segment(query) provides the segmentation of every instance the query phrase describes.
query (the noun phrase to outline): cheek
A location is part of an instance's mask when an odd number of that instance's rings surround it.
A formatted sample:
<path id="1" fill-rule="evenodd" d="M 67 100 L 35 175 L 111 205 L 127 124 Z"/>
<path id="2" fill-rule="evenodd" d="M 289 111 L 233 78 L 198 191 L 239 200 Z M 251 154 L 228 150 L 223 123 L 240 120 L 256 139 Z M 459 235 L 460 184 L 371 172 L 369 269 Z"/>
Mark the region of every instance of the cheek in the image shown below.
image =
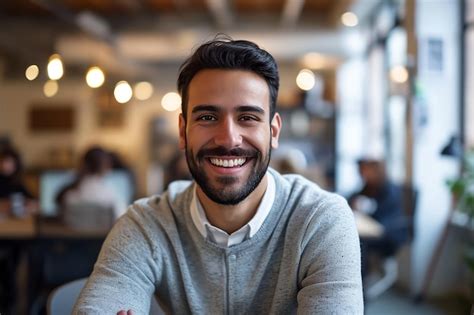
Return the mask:
<path id="1" fill-rule="evenodd" d="M 199 128 L 193 128 L 191 127 L 186 130 L 185 136 L 185 140 L 188 150 L 191 149 L 195 152 L 207 142 L 208 142 L 210 137 L 208 133 L 200 131 L 199 132 Z"/>
<path id="2" fill-rule="evenodd" d="M 271 141 L 271 134 L 269 129 L 260 129 L 256 130 L 253 130 L 247 133 L 246 138 L 249 144 L 257 148 L 264 153 L 267 150 L 270 145 Z"/>

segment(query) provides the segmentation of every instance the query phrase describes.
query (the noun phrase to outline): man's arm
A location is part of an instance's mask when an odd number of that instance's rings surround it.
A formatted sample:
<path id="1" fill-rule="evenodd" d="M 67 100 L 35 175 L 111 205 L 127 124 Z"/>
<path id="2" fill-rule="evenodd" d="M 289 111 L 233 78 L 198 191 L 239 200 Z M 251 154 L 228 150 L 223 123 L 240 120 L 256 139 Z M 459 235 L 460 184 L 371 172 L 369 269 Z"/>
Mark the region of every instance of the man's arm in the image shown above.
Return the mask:
<path id="1" fill-rule="evenodd" d="M 103 246 L 93 271 L 81 293 L 72 314 L 116 314 L 121 310 L 132 310 L 136 314 L 148 314 L 152 296 L 155 290 L 155 281 L 158 276 L 158 256 L 144 233 L 144 229 L 140 225 L 140 220 L 134 212 L 130 211 L 121 218 L 110 232 Z"/>
<path id="2" fill-rule="evenodd" d="M 359 240 L 352 213 L 347 204 L 342 198 L 331 197 L 331 201 L 316 211 L 306 227 L 306 238 L 303 242 L 302 247 L 303 253 L 300 264 L 301 268 L 300 287 L 298 298 L 298 314 L 363 314 L 363 302 L 361 272 L 360 249 Z"/>

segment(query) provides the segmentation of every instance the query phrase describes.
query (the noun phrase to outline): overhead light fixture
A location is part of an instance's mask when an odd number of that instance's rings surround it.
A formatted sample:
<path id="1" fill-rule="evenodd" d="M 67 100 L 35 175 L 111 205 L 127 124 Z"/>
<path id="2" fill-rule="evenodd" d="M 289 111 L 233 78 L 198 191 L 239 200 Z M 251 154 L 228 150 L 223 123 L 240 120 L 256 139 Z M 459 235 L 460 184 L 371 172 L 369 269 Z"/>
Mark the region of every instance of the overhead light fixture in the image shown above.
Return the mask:
<path id="1" fill-rule="evenodd" d="M 406 68 L 406 67 L 400 65 L 398 66 L 394 66 L 390 71 L 390 78 L 393 82 L 398 83 L 404 83 L 408 80 L 409 74 L 407 69 Z"/>
<path id="2" fill-rule="evenodd" d="M 167 92 L 163 97 L 161 103 L 162 107 L 167 111 L 171 112 L 176 110 L 180 108 L 181 104 L 181 98 L 179 94 L 175 92 Z"/>
<path id="3" fill-rule="evenodd" d="M 440 153 L 443 156 L 459 158 L 461 158 L 463 154 L 463 146 L 460 137 L 456 135 L 452 135 L 454 136 L 451 136 L 448 142 L 442 149 Z"/>
<path id="4" fill-rule="evenodd" d="M 114 91 L 114 95 L 117 102 L 122 103 L 122 104 L 127 102 L 132 98 L 133 92 L 131 87 L 128 82 L 124 81 L 121 81 L 116 84 Z"/>
<path id="5" fill-rule="evenodd" d="M 341 16 L 341 20 L 344 25 L 348 27 L 354 27 L 358 25 L 358 18 L 356 14 L 352 12 L 346 12 Z"/>
<path id="6" fill-rule="evenodd" d="M 150 82 L 143 81 L 136 84 L 135 83 L 134 90 L 134 97 L 138 99 L 143 101 L 148 99 L 152 96 L 153 92 L 153 86 Z"/>
<path id="7" fill-rule="evenodd" d="M 53 80 L 49 80 L 44 84 L 43 89 L 44 95 L 47 97 L 52 97 L 56 95 L 58 91 L 58 85 L 57 81 Z"/>
<path id="8" fill-rule="evenodd" d="M 38 77 L 39 73 L 39 67 L 36 65 L 31 65 L 26 69 L 25 73 L 25 77 L 30 81 L 34 80 Z"/>
<path id="9" fill-rule="evenodd" d="M 90 88 L 97 88 L 103 85 L 105 78 L 103 71 L 98 67 L 96 66 L 92 66 L 88 71 L 86 75 L 86 82 Z"/>
<path id="10" fill-rule="evenodd" d="M 298 74 L 296 78 L 296 82 L 298 87 L 303 90 L 305 91 L 309 91 L 310 90 L 314 87 L 315 83 L 315 76 L 313 72 L 311 70 L 307 69 L 302 69 Z"/>
<path id="11" fill-rule="evenodd" d="M 48 66 L 47 64 L 47 69 L 48 77 L 52 80 L 58 80 L 62 77 L 64 72 L 63 65 L 61 58 L 58 54 L 53 54 L 49 59 Z"/>

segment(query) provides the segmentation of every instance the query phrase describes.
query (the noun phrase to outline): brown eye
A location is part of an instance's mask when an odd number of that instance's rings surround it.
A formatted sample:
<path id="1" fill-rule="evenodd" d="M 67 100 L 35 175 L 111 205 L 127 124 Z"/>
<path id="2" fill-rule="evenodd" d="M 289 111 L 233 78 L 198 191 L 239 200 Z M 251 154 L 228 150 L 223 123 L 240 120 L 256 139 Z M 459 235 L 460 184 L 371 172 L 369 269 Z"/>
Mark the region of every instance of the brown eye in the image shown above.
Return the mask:
<path id="1" fill-rule="evenodd" d="M 202 115 L 200 116 L 199 116 L 197 120 L 206 121 L 214 121 L 217 119 L 212 115 Z"/>
<path id="2" fill-rule="evenodd" d="M 258 121 L 258 118 L 252 115 L 243 115 L 239 117 L 239 120 L 242 121 Z"/>

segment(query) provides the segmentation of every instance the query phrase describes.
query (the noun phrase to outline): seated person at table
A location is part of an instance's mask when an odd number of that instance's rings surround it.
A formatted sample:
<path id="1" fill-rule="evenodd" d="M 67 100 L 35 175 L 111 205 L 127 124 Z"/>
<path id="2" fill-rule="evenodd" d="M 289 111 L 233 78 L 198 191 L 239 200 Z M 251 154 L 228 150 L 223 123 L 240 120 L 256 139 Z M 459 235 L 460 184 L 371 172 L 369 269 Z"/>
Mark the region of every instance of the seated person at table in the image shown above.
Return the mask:
<path id="1" fill-rule="evenodd" d="M 24 185 L 21 178 L 23 169 L 20 154 L 10 146 L 2 146 L 0 149 L 0 220 L 10 216 L 16 216 L 20 217 L 35 212 L 37 208 L 37 204 L 32 195 Z M 6 313 L 7 314 L 14 313 L 14 308 L 16 300 L 16 270 L 19 258 L 19 251 L 17 246 L 8 243 L 4 244 L 2 243 L 0 247 L 0 314 Z"/>
<path id="2" fill-rule="evenodd" d="M 22 216 L 35 211 L 37 207 L 37 202 L 34 200 L 32 195 L 25 186 L 22 181 L 22 175 L 23 169 L 20 156 L 17 151 L 10 147 L 5 147 L 0 150 L 0 215 L 11 215 Z"/>
<path id="3" fill-rule="evenodd" d="M 182 96 L 182 113 L 179 117 L 179 139 L 194 181 L 180 181 L 172 183 L 164 194 L 137 201 L 117 223 L 107 237 L 95 266 L 75 306 L 74 314 L 131 313 L 148 314 L 152 297 L 156 297 L 167 314 L 295 314 L 363 314 L 363 306 L 359 240 L 351 211 L 343 198 L 323 190 L 313 183 L 298 175 L 281 175 L 268 167 L 272 149 L 277 147 L 282 119 L 275 110 L 279 81 L 277 66 L 272 56 L 252 42 L 219 37 L 201 46 L 183 65 L 178 80 L 178 89 Z"/>
<path id="4" fill-rule="evenodd" d="M 83 204 L 87 204 L 96 205 L 105 208 L 109 208 L 113 209 L 115 219 L 119 217 L 126 211 L 126 205 L 124 202 L 107 183 L 105 179 L 106 174 L 111 170 L 111 162 L 109 153 L 100 147 L 93 147 L 84 154 L 79 171 L 74 181 L 61 190 L 56 199 L 57 203 L 63 211 L 67 211 L 71 207 Z"/>
<path id="5" fill-rule="evenodd" d="M 363 276 L 366 276 L 369 269 L 369 257 L 374 253 L 382 257 L 387 257 L 395 254 L 400 245 L 407 241 L 408 237 L 408 231 L 402 205 L 402 189 L 387 178 L 384 162 L 376 158 L 369 157 L 359 159 L 358 164 L 359 172 L 363 182 L 363 186 L 361 190 L 353 194 L 349 199 L 349 204 L 353 210 L 362 212 L 381 224 L 383 231 L 381 235 L 377 237 L 361 237 L 362 271 Z"/>

